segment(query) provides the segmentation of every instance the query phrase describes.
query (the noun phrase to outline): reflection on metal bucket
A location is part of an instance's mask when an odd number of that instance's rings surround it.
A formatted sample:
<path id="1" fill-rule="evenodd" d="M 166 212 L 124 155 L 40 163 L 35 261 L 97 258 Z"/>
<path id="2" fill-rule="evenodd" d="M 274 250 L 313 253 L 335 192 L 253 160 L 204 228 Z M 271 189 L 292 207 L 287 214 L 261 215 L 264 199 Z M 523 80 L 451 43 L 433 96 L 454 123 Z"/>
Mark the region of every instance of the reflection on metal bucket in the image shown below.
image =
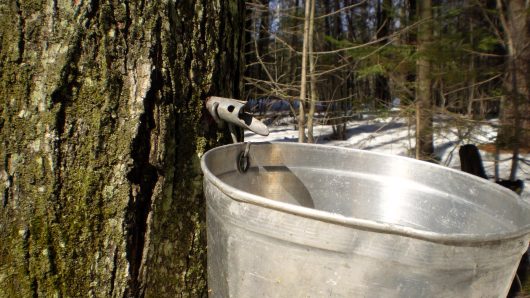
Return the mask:
<path id="1" fill-rule="evenodd" d="M 243 173 L 237 170 L 237 160 L 246 145 L 237 144 L 216 148 L 205 154 L 202 161 L 207 202 L 208 262 L 208 281 L 211 297 L 501 297 L 506 295 L 521 255 L 527 249 L 530 229 L 530 208 L 509 191 L 486 181 L 457 171 L 405 158 L 326 146 L 280 143 L 251 144 L 249 154 L 249 170 Z"/>

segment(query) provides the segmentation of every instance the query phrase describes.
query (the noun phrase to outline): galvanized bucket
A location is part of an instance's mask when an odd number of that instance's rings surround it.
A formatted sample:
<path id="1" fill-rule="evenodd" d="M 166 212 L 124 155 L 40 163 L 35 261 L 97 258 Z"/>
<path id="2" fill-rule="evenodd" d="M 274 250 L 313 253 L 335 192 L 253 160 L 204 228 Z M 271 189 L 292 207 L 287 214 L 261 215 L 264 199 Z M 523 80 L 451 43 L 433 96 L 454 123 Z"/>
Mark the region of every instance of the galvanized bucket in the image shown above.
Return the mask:
<path id="1" fill-rule="evenodd" d="M 411 159 L 337 147 L 284 143 L 260 143 L 251 145 L 237 144 L 215 148 L 204 155 L 201 162 L 207 203 L 208 269 L 209 294 L 213 297 L 505 297 L 515 273 L 520 257 L 528 247 L 530 227 L 530 206 L 509 191 L 492 183 L 458 171 Z"/>

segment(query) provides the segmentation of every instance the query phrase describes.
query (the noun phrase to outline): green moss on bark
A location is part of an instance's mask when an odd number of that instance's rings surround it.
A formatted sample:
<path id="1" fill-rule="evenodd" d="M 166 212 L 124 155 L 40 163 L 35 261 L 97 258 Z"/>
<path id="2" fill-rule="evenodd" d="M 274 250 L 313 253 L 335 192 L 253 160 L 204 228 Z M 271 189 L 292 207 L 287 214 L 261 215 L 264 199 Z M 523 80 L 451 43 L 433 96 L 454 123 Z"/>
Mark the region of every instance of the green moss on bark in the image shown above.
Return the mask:
<path id="1" fill-rule="evenodd" d="M 241 41 L 238 31 L 243 29 L 243 2 L 234 0 L 212 1 L 147 2 L 142 4 L 114 1 L 25 1 L 18 5 L 0 5 L 0 11 L 5 17 L 0 19 L 0 95 L 0 236 L 3 240 L 0 245 L 0 297 L 23 296 L 67 297 L 74 296 L 206 296 L 206 260 L 204 199 L 202 193 L 199 157 L 206 150 L 218 144 L 219 136 L 205 119 L 203 103 L 207 95 L 239 96 L 239 66 Z"/>

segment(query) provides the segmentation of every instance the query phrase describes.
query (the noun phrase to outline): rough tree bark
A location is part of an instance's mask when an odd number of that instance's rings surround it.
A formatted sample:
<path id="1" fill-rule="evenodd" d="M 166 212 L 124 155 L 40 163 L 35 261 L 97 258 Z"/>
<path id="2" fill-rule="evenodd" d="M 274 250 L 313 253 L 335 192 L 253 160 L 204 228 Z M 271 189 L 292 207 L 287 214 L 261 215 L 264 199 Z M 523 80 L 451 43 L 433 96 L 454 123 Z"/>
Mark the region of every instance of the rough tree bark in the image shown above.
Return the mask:
<path id="1" fill-rule="evenodd" d="M 216 144 L 217 135 L 204 116 L 203 101 L 208 94 L 237 97 L 239 93 L 240 58 L 244 20 L 244 2 L 235 0 L 197 1 L 41 0 L 13 0 L 0 3 L 0 297 L 79 297 L 204 296 L 206 292 L 204 216 L 199 157 L 206 149 Z"/>
<path id="2" fill-rule="evenodd" d="M 431 0 L 420 0 L 418 3 L 418 11 L 419 17 L 422 22 L 418 30 L 418 53 L 419 57 L 417 61 L 417 75 L 416 98 L 416 158 L 423 160 L 433 160 L 434 147 L 433 146 L 433 105 L 431 87 L 431 66 L 430 59 L 427 52 L 432 42 L 432 5 Z"/>

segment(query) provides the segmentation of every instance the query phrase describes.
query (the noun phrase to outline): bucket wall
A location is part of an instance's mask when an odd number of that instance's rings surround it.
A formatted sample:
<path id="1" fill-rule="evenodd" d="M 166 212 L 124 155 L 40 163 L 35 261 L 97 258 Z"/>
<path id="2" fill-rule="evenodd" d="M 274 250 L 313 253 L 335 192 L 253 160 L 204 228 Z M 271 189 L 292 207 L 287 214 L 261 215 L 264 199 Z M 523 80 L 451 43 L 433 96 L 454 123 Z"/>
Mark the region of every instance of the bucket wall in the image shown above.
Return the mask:
<path id="1" fill-rule="evenodd" d="M 520 258 L 528 246 L 528 207 L 509 192 L 468 175 L 436 166 L 402 158 L 313 145 L 277 144 L 252 144 L 250 169 L 245 173 L 238 172 L 236 162 L 243 145 L 232 145 L 218 148 L 204 156 L 202 163 L 205 174 L 204 187 L 207 200 L 208 265 L 209 292 L 211 297 L 504 297 L 508 291 Z M 441 175 L 452 181 L 459 181 L 478 196 L 465 195 L 468 191 L 439 183 L 435 186 L 428 184 L 433 175 Z M 374 169 L 380 166 L 377 162 L 403 170 L 373 176 Z M 393 179 L 405 179 L 406 186 L 396 184 Z M 505 210 L 492 210 L 504 204 Z M 400 216 L 387 216 L 392 210 Z M 358 181 L 369 186 L 365 191 Z M 326 181 L 315 182 L 317 176 Z M 465 212 L 466 217 L 454 210 Z M 497 200 L 506 200 L 499 205 Z M 343 187 L 349 182 L 350 188 Z"/>

